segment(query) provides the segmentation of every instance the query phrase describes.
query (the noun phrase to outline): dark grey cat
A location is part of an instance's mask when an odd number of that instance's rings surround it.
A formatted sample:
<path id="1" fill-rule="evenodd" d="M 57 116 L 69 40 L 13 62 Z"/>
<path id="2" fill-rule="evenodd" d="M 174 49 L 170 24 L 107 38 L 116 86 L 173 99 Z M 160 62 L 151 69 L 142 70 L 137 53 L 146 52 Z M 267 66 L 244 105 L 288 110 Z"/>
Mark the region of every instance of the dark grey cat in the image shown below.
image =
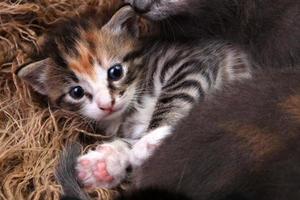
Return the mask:
<path id="1" fill-rule="evenodd" d="M 268 65 L 272 67 L 291 66 L 295 64 L 299 64 L 300 58 L 300 0 L 124 0 L 132 5 L 140 12 L 150 19 L 160 21 L 165 30 L 164 35 L 168 38 L 210 38 L 216 38 L 226 40 L 240 45 L 250 53 L 255 61 L 262 66 Z"/>
<path id="2" fill-rule="evenodd" d="M 253 80 L 227 85 L 225 89 L 210 95 L 204 102 L 194 107 L 189 116 L 180 122 L 172 135 L 166 139 L 151 158 L 133 172 L 132 189 L 121 195 L 118 200 L 148 199 L 181 200 L 187 199 L 202 200 L 216 200 L 233 199 L 278 200 L 293 200 L 300 199 L 300 80 L 300 70 L 287 70 L 278 72 L 273 71 L 255 74 Z M 57 172 L 57 176 L 63 187 L 65 195 L 82 199 L 88 199 L 88 195 L 84 194 L 76 181 L 74 174 L 74 162 L 79 152 L 76 148 L 71 150 L 63 157 Z"/>

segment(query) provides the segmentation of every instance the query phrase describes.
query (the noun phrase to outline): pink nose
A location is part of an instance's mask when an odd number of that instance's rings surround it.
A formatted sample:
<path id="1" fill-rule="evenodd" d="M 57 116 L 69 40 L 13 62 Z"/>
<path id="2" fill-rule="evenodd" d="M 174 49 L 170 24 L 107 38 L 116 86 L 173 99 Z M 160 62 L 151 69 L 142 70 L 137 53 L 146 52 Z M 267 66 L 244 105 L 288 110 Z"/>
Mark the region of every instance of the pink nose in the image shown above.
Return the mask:
<path id="1" fill-rule="evenodd" d="M 107 111 L 112 112 L 113 110 L 113 106 L 111 102 L 103 103 L 100 102 L 98 103 L 97 104 L 99 108 L 100 109 L 104 111 Z"/>

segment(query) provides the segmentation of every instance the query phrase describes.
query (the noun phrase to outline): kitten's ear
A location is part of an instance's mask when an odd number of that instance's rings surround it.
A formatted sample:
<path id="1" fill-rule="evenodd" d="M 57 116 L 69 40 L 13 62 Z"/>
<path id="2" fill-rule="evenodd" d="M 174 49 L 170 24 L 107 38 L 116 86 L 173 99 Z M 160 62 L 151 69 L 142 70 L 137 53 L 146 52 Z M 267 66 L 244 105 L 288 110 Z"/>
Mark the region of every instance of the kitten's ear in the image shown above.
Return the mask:
<path id="1" fill-rule="evenodd" d="M 47 74 L 48 68 L 54 65 L 54 63 L 51 58 L 46 58 L 48 59 L 41 60 L 24 66 L 20 69 L 17 72 L 17 76 L 24 80 L 33 87 L 33 89 L 40 93 L 40 94 L 47 95 L 47 90 L 46 86 L 47 82 Z"/>
<path id="2" fill-rule="evenodd" d="M 140 32 L 140 18 L 133 9 L 132 7 L 128 6 L 124 6 L 115 13 L 106 25 L 103 26 L 103 29 L 113 33 L 114 34 L 128 34 L 128 33 L 135 37 L 139 37 L 141 33 Z"/>

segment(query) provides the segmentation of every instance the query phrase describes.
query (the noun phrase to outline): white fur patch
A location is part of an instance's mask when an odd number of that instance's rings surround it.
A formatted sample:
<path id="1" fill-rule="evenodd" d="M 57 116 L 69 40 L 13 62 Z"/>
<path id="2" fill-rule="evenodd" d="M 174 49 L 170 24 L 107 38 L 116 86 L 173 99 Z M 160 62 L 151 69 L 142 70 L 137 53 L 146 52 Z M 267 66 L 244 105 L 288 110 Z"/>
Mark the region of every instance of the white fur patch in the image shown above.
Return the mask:
<path id="1" fill-rule="evenodd" d="M 128 133 L 130 138 L 135 139 L 140 138 L 144 135 L 146 130 L 148 127 L 154 111 L 155 110 L 156 102 L 157 102 L 156 98 L 151 97 L 149 96 L 145 96 L 143 99 L 143 105 L 146 105 L 143 107 L 137 107 L 137 111 L 133 117 L 130 121 L 134 121 L 136 125 L 133 127 L 132 132 Z"/>
<path id="2" fill-rule="evenodd" d="M 164 126 L 156 129 L 152 131 L 147 134 L 134 144 L 134 145 L 130 152 L 130 162 L 132 166 L 137 167 L 139 166 L 152 155 L 155 150 L 161 143 L 165 138 L 171 134 L 171 127 L 169 126 Z"/>

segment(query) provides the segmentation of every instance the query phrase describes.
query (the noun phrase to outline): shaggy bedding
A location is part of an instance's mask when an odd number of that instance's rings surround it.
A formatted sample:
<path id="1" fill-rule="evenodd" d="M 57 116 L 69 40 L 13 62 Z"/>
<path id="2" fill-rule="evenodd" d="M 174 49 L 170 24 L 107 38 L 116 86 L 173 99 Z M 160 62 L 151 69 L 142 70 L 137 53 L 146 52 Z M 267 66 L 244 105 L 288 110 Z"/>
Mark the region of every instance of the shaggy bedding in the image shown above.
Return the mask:
<path id="1" fill-rule="evenodd" d="M 43 42 L 43 34 L 58 22 L 66 18 L 78 14 L 88 6 L 97 6 L 101 9 L 107 9 L 113 13 L 120 4 L 119 0 L 2 0 L 0 3 L 0 186 L 0 199 L 13 199 L 24 200 L 35 199 L 59 199 L 61 191 L 61 187 L 55 180 L 54 171 L 63 148 L 67 145 L 76 141 L 96 141 L 100 142 L 103 137 L 90 123 L 83 120 L 79 117 L 59 110 L 51 110 L 47 104 L 47 100 L 39 96 L 18 79 L 14 73 L 21 65 L 30 61 L 30 55 L 39 49 L 40 44 Z M 96 191 L 90 191 L 97 196 L 102 196 L 103 199 L 110 199 L 115 192 L 107 190 L 100 190 Z"/>

